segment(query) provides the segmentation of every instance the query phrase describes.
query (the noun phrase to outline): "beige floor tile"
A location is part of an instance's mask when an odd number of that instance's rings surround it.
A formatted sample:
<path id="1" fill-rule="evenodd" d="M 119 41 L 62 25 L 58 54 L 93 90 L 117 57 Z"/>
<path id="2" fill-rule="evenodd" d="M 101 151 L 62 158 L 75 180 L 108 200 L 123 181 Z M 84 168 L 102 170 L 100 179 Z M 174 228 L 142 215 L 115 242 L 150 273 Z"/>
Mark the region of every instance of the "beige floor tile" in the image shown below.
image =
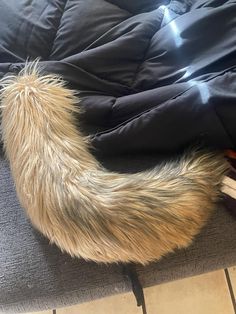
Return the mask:
<path id="1" fill-rule="evenodd" d="M 225 277 L 224 270 L 218 271 L 202 275 L 181 280 L 145 289 L 145 295 L 148 314 L 234 314 L 234 312 Z"/>
<path id="2" fill-rule="evenodd" d="M 53 313 L 52 309 L 51 311 L 45 311 L 39 312 L 25 313 L 26 314 L 52 314 Z"/>
<path id="3" fill-rule="evenodd" d="M 231 283 L 233 290 L 235 298 L 236 298 L 236 266 L 232 266 L 234 267 L 228 268 L 228 270 L 229 274 Z"/>
<path id="4" fill-rule="evenodd" d="M 136 302 L 134 297 L 132 293 L 123 294 L 97 300 L 88 303 L 84 303 L 76 306 L 60 309 L 57 310 L 57 314 L 142 314 L 142 310 L 136 306 Z"/>

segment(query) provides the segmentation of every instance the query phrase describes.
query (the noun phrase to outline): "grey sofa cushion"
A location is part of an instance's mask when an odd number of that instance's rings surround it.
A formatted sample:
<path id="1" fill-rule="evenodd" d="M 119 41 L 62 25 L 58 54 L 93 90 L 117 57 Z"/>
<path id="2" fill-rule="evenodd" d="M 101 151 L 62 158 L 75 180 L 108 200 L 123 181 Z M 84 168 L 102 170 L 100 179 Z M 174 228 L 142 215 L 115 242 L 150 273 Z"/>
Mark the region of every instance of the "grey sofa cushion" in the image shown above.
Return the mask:
<path id="1" fill-rule="evenodd" d="M 62 254 L 56 247 L 52 245 L 32 228 L 17 200 L 8 164 L 1 155 L 0 162 L 0 311 L 14 313 L 36 310 L 43 310 L 82 302 L 130 290 L 131 286 L 129 280 L 123 274 L 123 265 L 98 265 L 94 263 L 72 258 L 66 254 Z M 224 209 L 219 209 L 205 229 L 197 238 L 193 245 L 189 248 L 163 258 L 160 262 L 151 264 L 145 267 L 137 265 L 137 270 L 143 286 L 148 286 L 163 282 L 201 273 L 220 268 L 230 266 L 236 263 L 236 222 Z"/>

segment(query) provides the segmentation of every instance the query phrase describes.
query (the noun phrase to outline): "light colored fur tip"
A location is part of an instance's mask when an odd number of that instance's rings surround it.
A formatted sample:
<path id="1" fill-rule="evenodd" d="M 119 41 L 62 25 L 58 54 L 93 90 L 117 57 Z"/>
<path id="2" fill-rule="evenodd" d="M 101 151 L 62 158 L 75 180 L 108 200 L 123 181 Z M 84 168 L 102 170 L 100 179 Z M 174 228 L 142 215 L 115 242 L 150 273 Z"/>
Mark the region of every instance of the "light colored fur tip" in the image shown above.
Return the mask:
<path id="1" fill-rule="evenodd" d="M 69 90 L 61 79 L 53 75 L 42 75 L 35 64 L 28 64 L 19 75 L 6 77 L 1 83 L 3 87 L 1 96 L 2 116 L 2 133 L 6 154 L 9 160 L 18 196 L 34 226 L 63 250 L 75 256 L 100 262 L 138 262 L 144 264 L 157 259 L 175 249 L 188 246 L 207 220 L 219 198 L 222 179 L 229 166 L 221 154 L 192 151 L 182 156 L 178 161 L 168 162 L 151 170 L 134 174 L 125 174 L 113 173 L 103 169 L 89 152 L 86 142 L 76 127 L 73 113 L 78 103 L 73 91 Z"/>

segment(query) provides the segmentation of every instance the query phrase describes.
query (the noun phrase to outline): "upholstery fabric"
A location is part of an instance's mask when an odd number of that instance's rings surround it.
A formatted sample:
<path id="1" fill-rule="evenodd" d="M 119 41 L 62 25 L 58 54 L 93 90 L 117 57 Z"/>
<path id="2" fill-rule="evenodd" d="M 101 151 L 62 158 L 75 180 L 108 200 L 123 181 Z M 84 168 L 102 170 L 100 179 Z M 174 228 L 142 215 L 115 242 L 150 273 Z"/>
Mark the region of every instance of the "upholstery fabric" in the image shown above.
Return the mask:
<path id="1" fill-rule="evenodd" d="M 54 245 L 50 245 L 38 232 L 33 229 L 17 199 L 7 162 L 1 156 L 0 165 L 0 257 L 0 312 L 13 314 L 17 313 L 50 309 L 79 303 L 131 290 L 131 283 L 123 271 L 123 265 L 99 265 L 94 263 L 72 258 L 66 254 L 61 253 Z M 210 222 L 189 248 L 179 251 L 164 258 L 157 263 L 153 263 L 145 267 L 136 264 L 136 268 L 141 284 L 145 287 L 206 272 L 224 267 L 233 266 L 236 262 L 236 222 L 227 211 L 219 207 Z M 116 160 L 116 165 L 122 166 L 122 160 Z M 132 163 L 133 159 L 131 157 L 128 162 Z"/>

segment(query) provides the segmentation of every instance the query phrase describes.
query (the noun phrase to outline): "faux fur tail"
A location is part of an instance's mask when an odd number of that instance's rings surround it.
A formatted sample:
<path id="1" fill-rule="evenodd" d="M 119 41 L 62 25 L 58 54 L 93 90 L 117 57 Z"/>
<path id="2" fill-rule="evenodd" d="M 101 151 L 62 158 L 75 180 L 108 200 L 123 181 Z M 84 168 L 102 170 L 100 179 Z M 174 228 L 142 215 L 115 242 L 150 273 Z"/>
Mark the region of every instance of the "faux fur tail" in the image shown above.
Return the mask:
<path id="1" fill-rule="evenodd" d="M 193 151 L 188 153 L 177 162 L 170 162 L 152 170 L 130 175 L 109 172 L 102 168 L 89 152 L 86 142 L 76 128 L 73 116 L 78 101 L 71 90 L 65 88 L 62 79 L 51 75 L 41 76 L 34 64 L 29 66 L 17 76 L 9 76 L 2 81 L 2 131 L 5 148 L 15 182 L 18 195 L 32 222 L 39 230 L 62 249 L 73 255 L 100 262 L 133 261 L 143 263 L 158 259 L 165 254 L 175 249 L 189 245 L 206 221 L 218 198 L 223 175 L 228 167 L 222 155 Z"/>

